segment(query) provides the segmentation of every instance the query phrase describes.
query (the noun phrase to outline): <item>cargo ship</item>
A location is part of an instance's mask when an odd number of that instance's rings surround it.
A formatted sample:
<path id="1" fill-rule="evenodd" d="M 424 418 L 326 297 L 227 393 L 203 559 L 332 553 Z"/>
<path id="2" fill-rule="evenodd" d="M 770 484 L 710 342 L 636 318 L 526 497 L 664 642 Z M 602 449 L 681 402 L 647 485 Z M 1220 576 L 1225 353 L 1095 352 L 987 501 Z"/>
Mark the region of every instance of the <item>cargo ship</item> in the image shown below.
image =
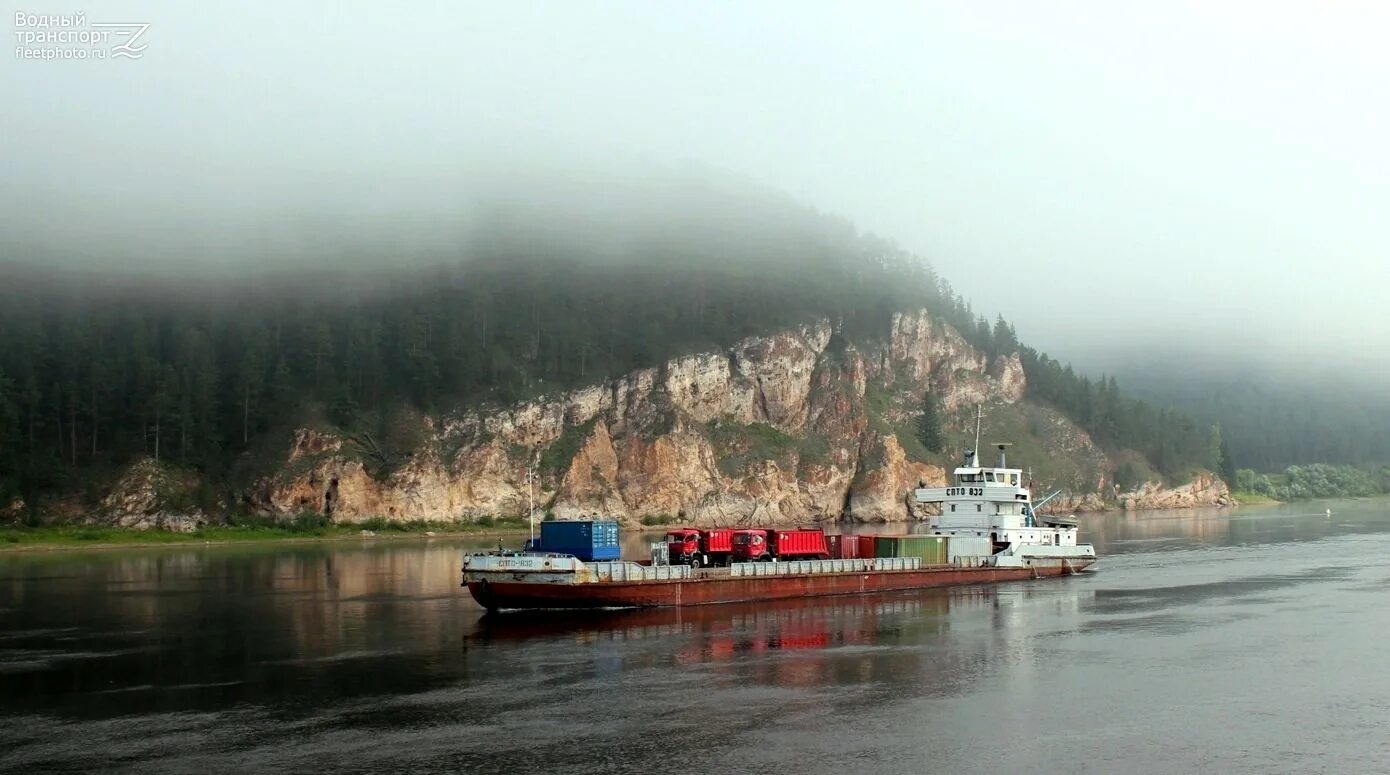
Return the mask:
<path id="1" fill-rule="evenodd" d="M 981 466 L 977 450 L 969 450 L 946 487 L 916 489 L 917 502 L 940 504 L 941 513 L 928 521 L 927 532 L 908 536 L 826 536 L 821 530 L 758 528 L 683 528 L 671 531 L 665 541 L 653 544 L 650 559 L 639 562 L 618 560 L 617 523 L 597 521 L 543 522 L 540 540 L 529 541 L 526 551 L 470 553 L 463 557 L 462 582 L 476 601 L 490 611 L 542 609 L 598 609 L 704 605 L 888 592 L 948 586 L 993 583 L 1077 574 L 1092 569 L 1097 560 L 1093 546 L 1079 543 L 1076 520 L 1039 515 L 1021 469 L 1006 467 L 1005 444 L 1000 444 L 997 466 Z"/>

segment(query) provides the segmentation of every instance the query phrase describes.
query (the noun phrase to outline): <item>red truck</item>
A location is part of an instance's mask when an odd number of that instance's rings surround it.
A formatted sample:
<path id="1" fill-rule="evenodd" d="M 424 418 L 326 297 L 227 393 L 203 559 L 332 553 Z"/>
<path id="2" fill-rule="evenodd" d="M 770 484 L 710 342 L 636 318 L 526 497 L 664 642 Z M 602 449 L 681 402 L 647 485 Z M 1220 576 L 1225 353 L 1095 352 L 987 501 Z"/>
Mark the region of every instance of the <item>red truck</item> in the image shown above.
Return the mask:
<path id="1" fill-rule="evenodd" d="M 726 566 L 731 562 L 733 549 L 732 541 L 734 530 L 726 528 L 697 529 L 693 528 L 678 528 L 670 531 L 665 535 L 671 564 L 688 564 L 694 567 L 711 566 Z"/>
<path id="2" fill-rule="evenodd" d="M 785 530 L 742 529 L 733 531 L 733 560 L 738 561 L 752 561 L 829 559 L 830 555 L 824 532 L 819 529 L 795 529 Z"/>

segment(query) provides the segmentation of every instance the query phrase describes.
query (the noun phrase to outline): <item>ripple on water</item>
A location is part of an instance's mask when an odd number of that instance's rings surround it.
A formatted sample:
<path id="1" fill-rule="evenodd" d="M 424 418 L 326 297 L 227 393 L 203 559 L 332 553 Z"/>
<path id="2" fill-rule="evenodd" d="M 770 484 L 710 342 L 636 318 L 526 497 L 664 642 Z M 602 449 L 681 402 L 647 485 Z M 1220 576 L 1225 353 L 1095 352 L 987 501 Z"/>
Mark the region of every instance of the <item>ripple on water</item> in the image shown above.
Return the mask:
<path id="1" fill-rule="evenodd" d="M 0 770 L 132 771 L 537 772 L 644 772 L 672 768 L 671 749 L 700 751 L 702 769 L 805 773 L 967 771 L 985 765 L 997 771 L 1258 772 L 1297 769 L 1380 771 L 1390 752 L 1379 731 L 1390 727 L 1390 682 L 1376 666 L 1390 616 L 1365 593 L 1390 589 L 1382 558 L 1390 547 L 1390 522 L 1380 510 L 1361 519 L 1348 502 L 1335 521 L 1209 515 L 1148 520 L 1142 514 L 1088 517 L 1087 527 L 1113 544 L 1100 573 L 1067 580 L 918 594 L 662 613 L 486 620 L 457 588 L 457 549 L 448 546 L 310 547 L 281 552 L 225 550 L 188 564 L 122 562 L 119 555 L 82 557 L 80 574 L 29 585 L 0 642 L 19 672 L 0 671 Z M 7 564 L 7 579 L 26 574 L 24 560 Z"/>

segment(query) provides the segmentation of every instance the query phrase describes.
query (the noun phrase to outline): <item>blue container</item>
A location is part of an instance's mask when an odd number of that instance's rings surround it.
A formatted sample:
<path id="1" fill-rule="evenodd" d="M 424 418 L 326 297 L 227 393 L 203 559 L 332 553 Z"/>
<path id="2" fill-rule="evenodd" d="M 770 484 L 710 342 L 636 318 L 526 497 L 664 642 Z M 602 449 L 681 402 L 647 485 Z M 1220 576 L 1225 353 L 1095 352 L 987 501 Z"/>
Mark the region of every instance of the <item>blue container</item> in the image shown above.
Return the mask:
<path id="1" fill-rule="evenodd" d="M 579 521 L 547 521 L 541 523 L 540 546 L 544 552 L 572 555 L 583 561 L 606 561 L 620 559 L 620 551 L 617 521 Z"/>

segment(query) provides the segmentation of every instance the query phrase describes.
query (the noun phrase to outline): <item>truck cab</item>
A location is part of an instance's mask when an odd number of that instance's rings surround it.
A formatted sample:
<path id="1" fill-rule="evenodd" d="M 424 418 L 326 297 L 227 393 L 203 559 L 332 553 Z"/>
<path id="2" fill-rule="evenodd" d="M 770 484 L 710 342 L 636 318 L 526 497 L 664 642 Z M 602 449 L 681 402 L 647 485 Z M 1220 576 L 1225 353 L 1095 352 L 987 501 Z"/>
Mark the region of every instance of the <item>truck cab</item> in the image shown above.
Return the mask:
<path id="1" fill-rule="evenodd" d="M 731 541 L 734 530 L 718 528 L 700 529 L 692 528 L 679 528 L 668 531 L 666 538 L 670 561 L 674 564 L 688 564 L 695 567 L 728 565 L 731 560 L 733 548 Z"/>
<path id="2" fill-rule="evenodd" d="M 740 562 L 755 561 L 769 561 L 773 558 L 769 548 L 768 537 L 768 531 L 759 529 L 741 529 L 733 531 L 732 541 L 733 559 Z"/>
<path id="3" fill-rule="evenodd" d="M 699 543 L 699 531 L 692 528 L 681 528 L 668 531 L 665 537 L 668 546 L 670 562 L 674 564 L 692 564 L 698 566 L 700 550 Z"/>
<path id="4" fill-rule="evenodd" d="M 829 559 L 830 553 L 823 529 L 742 529 L 733 531 L 732 544 L 733 560 L 738 561 L 806 560 Z"/>

